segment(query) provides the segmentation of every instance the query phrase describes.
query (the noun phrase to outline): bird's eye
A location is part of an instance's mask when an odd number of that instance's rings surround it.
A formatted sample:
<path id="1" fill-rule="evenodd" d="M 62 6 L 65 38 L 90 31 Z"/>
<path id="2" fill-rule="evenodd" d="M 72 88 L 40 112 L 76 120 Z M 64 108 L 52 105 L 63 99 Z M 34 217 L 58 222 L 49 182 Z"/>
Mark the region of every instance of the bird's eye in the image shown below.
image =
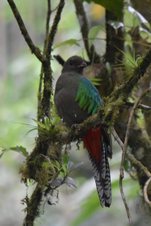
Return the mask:
<path id="1" fill-rule="evenodd" d="M 74 62 L 72 61 L 70 61 L 70 65 L 73 66 L 74 64 Z"/>

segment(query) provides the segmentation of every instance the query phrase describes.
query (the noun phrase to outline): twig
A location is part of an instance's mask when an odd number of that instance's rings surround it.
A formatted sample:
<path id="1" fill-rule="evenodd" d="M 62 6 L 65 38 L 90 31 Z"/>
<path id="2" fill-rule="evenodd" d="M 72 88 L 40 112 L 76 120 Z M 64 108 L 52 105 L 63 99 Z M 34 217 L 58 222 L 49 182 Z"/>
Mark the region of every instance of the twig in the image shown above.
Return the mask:
<path id="1" fill-rule="evenodd" d="M 48 35 L 49 31 L 49 25 L 51 14 L 51 0 L 47 0 L 47 12 L 46 25 L 46 37 Z"/>
<path id="2" fill-rule="evenodd" d="M 96 53 L 94 45 L 90 46 L 89 45 L 88 32 L 89 34 L 89 27 L 87 17 L 84 9 L 83 4 L 81 0 L 74 0 L 74 4 L 76 9 L 76 13 L 79 23 L 81 30 L 82 37 L 85 48 L 86 51 L 89 58 L 91 62 L 99 62 L 100 60 L 100 56 Z"/>
<path id="3" fill-rule="evenodd" d="M 42 85 L 44 73 L 43 67 L 43 63 L 41 66 L 40 78 L 39 82 L 38 95 L 38 105 L 37 118 L 38 122 L 41 118 L 41 110 L 42 94 Z M 47 0 L 47 10 L 46 23 L 46 27 L 45 38 L 43 50 L 43 55 L 45 54 L 47 42 L 49 30 L 49 26 L 51 15 L 51 0 Z"/>
<path id="4" fill-rule="evenodd" d="M 65 3 L 65 0 L 60 0 L 60 3 L 58 4 L 58 8 L 55 16 L 53 24 L 48 36 L 46 51 L 46 57 L 50 58 L 50 54 L 52 50 L 52 47 L 55 35 L 57 30 L 58 24 L 60 20 L 62 11 Z"/>
<path id="5" fill-rule="evenodd" d="M 147 111 L 151 110 L 151 106 L 146 105 L 142 104 L 140 104 L 136 107 L 138 108 L 144 110 L 142 111 Z M 130 102 L 126 102 L 125 104 L 127 105 L 125 106 L 132 107 L 134 106 L 134 103 Z"/>
<path id="6" fill-rule="evenodd" d="M 74 0 L 74 6 L 75 4 L 77 18 L 78 18 L 81 29 L 81 32 L 84 44 L 87 54 L 90 60 L 90 51 L 88 39 L 88 31 L 89 33 L 88 23 L 86 15 L 82 2 L 79 0 Z"/>
<path id="7" fill-rule="evenodd" d="M 135 158 L 133 154 L 131 154 L 128 150 L 126 153 L 127 158 L 131 161 L 131 163 L 140 169 L 147 177 L 151 177 L 151 174 L 147 168 L 148 167 L 146 167 L 139 161 Z"/>
<path id="8" fill-rule="evenodd" d="M 120 167 L 120 176 L 119 180 L 120 190 L 124 205 L 125 205 L 126 210 L 129 221 L 130 221 L 130 214 L 128 206 L 126 200 L 123 189 L 123 185 L 122 182 L 124 178 L 124 164 L 127 148 L 129 136 L 131 123 L 132 123 L 133 116 L 135 111 L 141 100 L 151 89 L 150 87 L 149 89 L 145 90 L 142 94 L 136 101 L 130 113 L 130 115 L 128 121 L 126 132 L 126 133 L 123 146 L 123 150 L 121 162 Z"/>
<path id="9" fill-rule="evenodd" d="M 65 62 L 63 58 L 59 55 L 53 55 L 53 56 L 60 65 L 63 66 Z"/>
<path id="10" fill-rule="evenodd" d="M 147 204 L 151 207 L 151 199 L 150 201 L 151 193 L 151 177 L 146 181 L 143 192 L 144 194 L 144 198 Z"/>
<path id="11" fill-rule="evenodd" d="M 143 110 L 151 110 L 151 106 L 146 105 L 142 104 L 141 104 L 137 107 Z"/>
<path id="12" fill-rule="evenodd" d="M 123 188 L 122 179 L 120 179 L 119 182 L 120 191 L 123 202 L 126 210 L 127 215 L 129 222 L 130 224 L 131 222 L 131 217 L 129 208 L 127 202 L 124 192 Z"/>
<path id="13" fill-rule="evenodd" d="M 151 174 L 148 170 L 140 161 L 136 159 L 134 155 L 127 150 L 126 152 L 126 156 L 132 164 L 139 168 L 143 173 L 144 171 L 144 173 L 147 177 L 151 177 Z M 112 134 L 114 138 L 117 142 L 121 148 L 122 152 L 123 150 L 123 143 L 119 137 L 114 129 L 112 130 Z"/>
<path id="14" fill-rule="evenodd" d="M 27 30 L 20 14 L 18 10 L 16 5 L 13 0 L 7 0 L 10 6 L 15 17 L 21 32 L 24 38 L 32 53 L 42 62 L 46 61 L 45 60 L 45 59 L 40 50 L 37 46 L 35 46 L 32 40 L 29 35 L 29 34 Z"/>

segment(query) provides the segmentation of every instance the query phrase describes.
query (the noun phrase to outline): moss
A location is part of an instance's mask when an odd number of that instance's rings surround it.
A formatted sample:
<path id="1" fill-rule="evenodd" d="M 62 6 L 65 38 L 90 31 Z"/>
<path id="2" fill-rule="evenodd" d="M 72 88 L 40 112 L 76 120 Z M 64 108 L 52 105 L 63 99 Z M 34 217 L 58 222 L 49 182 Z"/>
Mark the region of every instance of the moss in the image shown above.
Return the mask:
<path id="1" fill-rule="evenodd" d="M 123 104 L 124 103 L 123 99 L 124 99 L 123 96 L 119 97 L 115 102 L 114 99 L 110 98 L 110 99 L 108 98 L 105 106 L 103 110 L 104 110 L 104 121 L 108 123 L 107 124 L 110 126 L 113 126 L 115 123 L 120 112 L 120 108 Z"/>
<path id="2" fill-rule="evenodd" d="M 25 164 L 21 165 L 21 166 L 19 171 L 21 175 L 21 180 L 26 183 L 28 178 L 29 178 L 29 170 L 26 164 Z"/>
<path id="3" fill-rule="evenodd" d="M 57 161 L 43 161 L 43 162 L 40 169 L 36 171 L 36 180 L 39 184 L 40 186 L 44 187 L 49 184 L 48 183 L 48 182 L 55 178 L 57 176 L 61 166 L 60 165 Z"/>

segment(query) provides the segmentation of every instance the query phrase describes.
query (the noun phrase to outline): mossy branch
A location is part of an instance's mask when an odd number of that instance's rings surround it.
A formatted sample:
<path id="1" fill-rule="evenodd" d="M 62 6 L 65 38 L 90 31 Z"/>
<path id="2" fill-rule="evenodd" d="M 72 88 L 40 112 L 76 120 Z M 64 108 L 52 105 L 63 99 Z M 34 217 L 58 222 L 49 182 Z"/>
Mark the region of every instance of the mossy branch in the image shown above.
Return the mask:
<path id="1" fill-rule="evenodd" d="M 121 94 L 124 98 L 125 100 L 127 97 L 127 95 L 129 95 L 134 87 L 137 83 L 141 77 L 143 77 L 148 67 L 150 66 L 151 62 L 151 49 L 149 49 L 149 50 L 145 56 L 142 60 L 142 61 L 135 69 L 132 75 L 127 81 L 114 91 L 112 91 L 114 92 L 110 95 L 114 97 L 111 99 L 115 100 L 120 97 Z"/>
<path id="2" fill-rule="evenodd" d="M 39 91 L 38 98 L 38 119 L 43 121 L 46 116 L 49 117 L 50 115 L 50 101 L 52 93 L 52 79 L 51 60 L 52 44 L 53 46 L 54 39 L 58 26 L 59 20 L 60 22 L 61 15 L 65 2 L 64 0 L 59 1 L 54 20 L 53 21 L 51 29 L 49 29 L 49 23 L 51 16 L 51 1 L 47 0 L 47 5 L 48 11 L 47 9 L 46 26 L 46 34 L 43 53 L 42 54 L 37 46 L 35 46 L 26 28 L 18 9 L 13 0 L 7 0 L 10 6 L 18 24 L 20 30 L 24 38 L 32 53 L 38 58 L 42 65 L 40 77 Z M 46 183 L 47 183 L 51 176 L 46 177 L 45 172 L 52 172 L 52 166 L 57 173 L 58 169 L 55 165 L 50 164 L 49 170 L 46 169 L 47 161 L 44 157 L 49 151 L 51 145 L 52 145 L 53 141 L 44 140 L 42 135 L 39 130 L 38 136 L 35 147 L 33 151 L 29 157 L 28 155 L 27 161 L 25 166 L 23 166 L 21 171 L 23 179 L 26 181 L 29 178 L 33 178 L 37 181 L 37 185 L 30 199 L 26 201 L 27 207 L 27 214 L 25 218 L 24 225 L 29 226 L 34 225 L 34 220 L 39 214 L 39 208 L 42 197 L 44 187 Z M 44 172 L 42 171 L 45 170 L 43 178 L 46 178 L 45 182 L 42 180 L 45 183 L 41 183 L 40 179 L 42 178 L 40 172 Z M 53 158 L 55 154 L 50 152 L 49 157 Z M 59 159 L 56 160 L 59 162 Z"/>
<path id="3" fill-rule="evenodd" d="M 37 185 L 30 199 L 31 200 L 26 200 L 27 204 L 27 214 L 24 220 L 23 226 L 32 226 L 35 218 L 37 216 L 39 216 L 39 207 L 40 201 L 41 203 L 43 189 L 38 185 Z"/>
<path id="4" fill-rule="evenodd" d="M 48 31 L 48 25 L 49 21 L 47 21 L 46 26 L 46 36 L 44 49 L 44 53 L 43 53 L 46 59 L 46 60 L 42 65 L 43 81 L 44 85 L 43 87 L 43 91 L 41 92 L 40 93 L 42 97 L 38 98 L 40 99 L 39 107 L 38 120 L 42 119 L 42 121 L 44 117 L 47 116 L 49 117 L 50 111 L 50 97 L 52 93 L 52 79 L 51 60 L 51 55 L 52 47 L 57 29 L 59 21 L 60 21 L 61 15 L 65 2 L 64 0 L 63 0 L 59 2 L 54 20 L 51 28 L 49 32 Z M 47 15 L 48 13 L 47 20 L 51 19 L 50 18 L 50 4 L 48 1 L 48 10 Z"/>

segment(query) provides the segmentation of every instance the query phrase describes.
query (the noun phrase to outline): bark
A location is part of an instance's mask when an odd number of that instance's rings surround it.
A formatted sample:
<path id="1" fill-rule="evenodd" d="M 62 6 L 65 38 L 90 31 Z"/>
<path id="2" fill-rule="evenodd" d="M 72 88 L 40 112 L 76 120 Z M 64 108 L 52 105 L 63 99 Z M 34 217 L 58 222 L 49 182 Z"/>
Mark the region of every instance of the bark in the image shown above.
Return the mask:
<path id="1" fill-rule="evenodd" d="M 132 33 L 133 43 L 134 41 L 134 47 L 136 51 L 136 54 L 143 55 L 147 52 L 148 48 L 151 44 L 146 42 L 146 40 L 143 40 L 140 36 L 139 32 L 137 27 Z M 151 13 L 150 15 L 151 9 L 151 0 L 146 0 L 142 1 L 132 0 L 132 4 L 135 9 L 144 16 L 144 17 L 150 24 L 151 20 Z M 147 72 L 145 77 L 142 82 L 138 85 L 142 88 L 140 89 L 143 90 L 149 87 L 150 86 L 151 78 L 150 76 L 151 72 L 151 67 L 150 67 Z M 150 111 L 145 111 L 144 113 L 146 129 L 149 136 L 151 139 L 151 126 L 150 128 L 151 120 Z M 148 96 L 143 99 L 143 103 L 149 106 L 151 105 L 151 96 L 148 95 Z M 150 30 L 149 32 L 151 32 Z M 146 45 L 147 43 L 147 47 Z"/>

